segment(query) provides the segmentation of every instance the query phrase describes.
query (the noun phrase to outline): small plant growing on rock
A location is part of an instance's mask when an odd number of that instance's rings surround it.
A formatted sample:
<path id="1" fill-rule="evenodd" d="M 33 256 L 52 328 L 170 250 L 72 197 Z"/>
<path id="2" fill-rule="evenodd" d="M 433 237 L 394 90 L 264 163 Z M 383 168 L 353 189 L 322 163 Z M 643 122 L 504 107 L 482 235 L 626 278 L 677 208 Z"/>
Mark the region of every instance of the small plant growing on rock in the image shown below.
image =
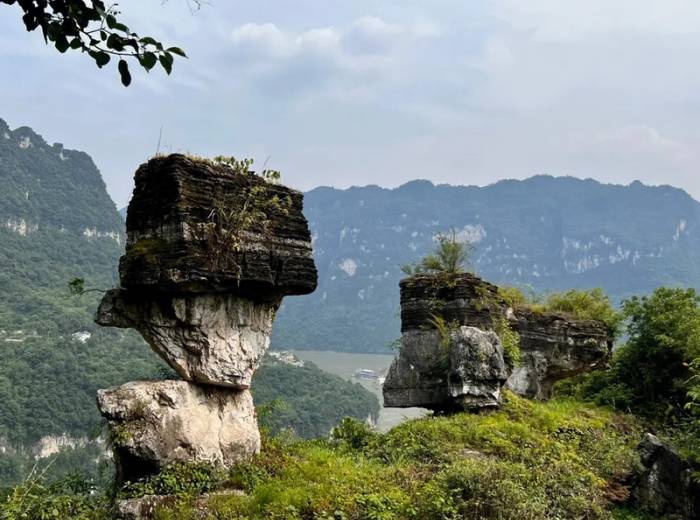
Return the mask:
<path id="1" fill-rule="evenodd" d="M 447 275 L 458 274 L 466 271 L 470 258 L 474 251 L 474 247 L 470 242 L 466 241 L 460 240 L 457 231 L 453 229 L 446 233 L 440 233 L 436 235 L 437 247 L 433 253 L 423 258 L 419 263 L 412 265 L 410 264 L 402 266 L 402 271 L 406 274 L 410 276 L 418 274 L 445 274 Z"/>
<path id="2" fill-rule="evenodd" d="M 234 157 L 218 156 L 208 163 L 229 168 L 236 174 L 247 177 L 247 184 L 242 190 L 242 194 L 235 200 L 217 200 L 201 225 L 193 227 L 191 231 L 195 240 L 204 244 L 204 254 L 210 270 L 214 271 L 231 269 L 238 272 L 239 278 L 242 274 L 242 268 L 238 258 L 243 249 L 244 242 L 253 234 L 258 234 L 268 238 L 271 232 L 272 214 L 288 215 L 293 201 L 289 196 L 282 197 L 269 188 L 279 182 L 281 176 L 279 171 L 264 169 L 258 175 L 251 171 L 254 161 L 250 159 L 239 160 Z M 266 182 L 261 182 L 253 177 L 259 177 Z"/>

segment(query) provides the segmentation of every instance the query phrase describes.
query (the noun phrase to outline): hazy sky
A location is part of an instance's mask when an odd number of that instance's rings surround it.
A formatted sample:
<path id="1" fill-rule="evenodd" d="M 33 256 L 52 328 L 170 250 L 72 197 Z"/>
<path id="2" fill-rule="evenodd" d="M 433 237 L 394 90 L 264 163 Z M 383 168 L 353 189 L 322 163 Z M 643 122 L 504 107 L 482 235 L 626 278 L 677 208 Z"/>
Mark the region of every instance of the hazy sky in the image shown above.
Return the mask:
<path id="1" fill-rule="evenodd" d="M 183 0 L 120 0 L 124 21 L 137 31 L 185 48 L 191 59 L 177 61 L 171 78 L 160 71 L 147 74 L 134 70 L 134 82 L 128 90 L 120 86 L 115 68 L 99 71 L 85 55 L 63 55 L 45 46 L 39 34 L 23 31 L 17 6 L 0 5 L 0 116 L 13 127 L 29 124 L 46 138 L 92 154 L 118 206 L 128 202 L 134 169 L 157 149 L 159 130 L 163 126 L 163 150 L 253 157 L 282 172 L 284 181 L 298 188 L 376 184 L 392 187 L 416 177 L 457 184 L 486 184 L 505 177 L 521 178 L 541 173 L 578 176 L 625 184 L 637 178 L 649 184 L 673 183 L 700 199 L 700 8 L 698 0 L 297 0 L 211 1 L 211 5 L 192 15 Z"/>

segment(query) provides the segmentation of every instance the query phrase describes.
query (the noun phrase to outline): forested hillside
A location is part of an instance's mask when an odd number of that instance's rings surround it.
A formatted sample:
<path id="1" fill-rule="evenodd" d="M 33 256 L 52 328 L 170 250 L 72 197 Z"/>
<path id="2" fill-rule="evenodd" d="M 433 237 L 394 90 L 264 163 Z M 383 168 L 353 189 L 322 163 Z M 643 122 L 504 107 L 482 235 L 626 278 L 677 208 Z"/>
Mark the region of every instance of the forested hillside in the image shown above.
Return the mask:
<path id="1" fill-rule="evenodd" d="M 647 293 L 662 285 L 698 286 L 700 279 L 700 205 L 682 190 L 666 186 L 650 187 L 637 182 L 627 186 L 607 185 L 591 180 L 539 176 L 523 181 L 502 181 L 486 187 L 435 185 L 427 181 L 414 181 L 392 190 L 373 186 L 347 189 L 316 188 L 305 195 L 305 209 L 312 231 L 320 285 L 314 294 L 285 302 L 277 323 L 275 343 L 286 348 L 326 349 L 371 352 L 386 350 L 388 344 L 398 336 L 398 281 L 404 276 L 400 266 L 418 260 L 434 247 L 434 234 L 455 228 L 460 238 L 474 243 L 473 267 L 479 275 L 493 282 L 532 288 L 537 291 L 601 287 L 617 302 L 630 295 Z M 314 327 L 296 327 L 298 323 L 314 323 Z"/>

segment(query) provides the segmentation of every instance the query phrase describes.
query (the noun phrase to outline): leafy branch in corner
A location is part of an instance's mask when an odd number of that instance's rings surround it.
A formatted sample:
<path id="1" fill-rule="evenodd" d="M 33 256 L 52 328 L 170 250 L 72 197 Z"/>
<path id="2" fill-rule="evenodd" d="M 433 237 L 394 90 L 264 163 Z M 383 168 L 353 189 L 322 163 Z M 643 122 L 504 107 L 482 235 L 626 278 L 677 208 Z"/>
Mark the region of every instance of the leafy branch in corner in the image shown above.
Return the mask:
<path id="1" fill-rule="evenodd" d="M 121 21 L 121 12 L 117 10 L 117 4 L 107 5 L 101 0 L 50 0 L 0 0 L 2 4 L 13 5 L 17 4 L 23 12 L 22 20 L 28 32 L 40 29 L 47 45 L 50 41 L 61 54 L 71 50 L 87 53 L 100 69 L 106 66 L 113 58 L 118 59 L 117 67 L 123 86 L 131 85 L 131 76 L 127 60 L 132 59 L 148 72 L 158 64 L 170 75 L 175 56 L 188 57 L 180 47 L 166 47 L 160 42 L 149 36 L 141 37 Z"/>

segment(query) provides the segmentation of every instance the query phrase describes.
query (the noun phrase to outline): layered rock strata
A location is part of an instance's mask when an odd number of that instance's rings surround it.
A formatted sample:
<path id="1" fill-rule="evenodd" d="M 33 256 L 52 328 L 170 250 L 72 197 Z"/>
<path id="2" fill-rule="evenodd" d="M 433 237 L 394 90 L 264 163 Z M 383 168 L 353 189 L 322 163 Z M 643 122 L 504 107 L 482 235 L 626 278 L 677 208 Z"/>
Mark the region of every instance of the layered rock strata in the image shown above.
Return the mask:
<path id="1" fill-rule="evenodd" d="M 387 406 L 406 407 L 417 406 L 435 409 L 456 407 L 460 401 L 455 375 L 458 370 L 470 375 L 465 378 L 463 408 L 489 407 L 498 405 L 501 385 L 505 382 L 509 388 L 521 395 L 545 400 L 551 396 L 552 386 L 556 381 L 591 369 L 608 359 L 611 349 L 611 339 L 605 324 L 595 321 L 575 320 L 559 314 L 534 312 L 526 309 L 513 309 L 501 297 L 496 286 L 468 273 L 454 275 L 418 275 L 401 281 L 401 314 L 402 328 L 401 351 L 391 367 L 384 385 L 384 398 Z M 501 358 L 467 356 L 458 361 L 451 351 L 462 352 L 454 338 L 466 328 L 474 327 L 483 331 L 501 330 L 506 327 L 519 334 L 521 361 L 517 367 L 510 367 L 503 361 L 502 346 L 498 345 Z M 455 364 L 450 365 L 436 361 L 446 348 Z M 489 370 L 483 370 L 483 359 L 488 359 Z M 450 336 L 450 342 L 445 341 L 445 330 Z M 475 353 L 479 348 L 471 347 Z"/>
<path id="2" fill-rule="evenodd" d="M 153 159 L 139 168 L 135 175 L 135 186 L 126 221 L 127 236 L 126 253 L 120 260 L 120 274 L 122 287 L 130 291 L 150 291 L 155 288 L 160 292 L 196 294 L 225 293 L 244 295 L 256 301 L 277 301 L 281 296 L 311 293 L 316 288 L 317 274 L 312 254 L 311 238 L 307 222 L 303 214 L 303 194 L 279 184 L 273 184 L 254 174 L 241 174 L 224 164 L 191 159 L 183 155 L 175 154 Z M 231 247 L 220 249 L 228 241 Z"/>
<path id="3" fill-rule="evenodd" d="M 307 221 L 302 214 L 302 194 L 224 164 L 174 155 L 156 158 L 141 166 L 136 173 L 134 194 L 128 209 L 126 254 L 120 259 L 120 288 L 106 292 L 95 318 L 99 325 L 138 329 L 152 349 L 182 377 L 183 381 L 135 382 L 98 392 L 98 406 L 109 424 L 120 482 L 136 480 L 154 473 L 173 462 L 208 462 L 227 467 L 259 451 L 260 439 L 250 390 L 251 379 L 269 345 L 274 316 L 284 296 L 314 291 L 317 281 Z"/>

